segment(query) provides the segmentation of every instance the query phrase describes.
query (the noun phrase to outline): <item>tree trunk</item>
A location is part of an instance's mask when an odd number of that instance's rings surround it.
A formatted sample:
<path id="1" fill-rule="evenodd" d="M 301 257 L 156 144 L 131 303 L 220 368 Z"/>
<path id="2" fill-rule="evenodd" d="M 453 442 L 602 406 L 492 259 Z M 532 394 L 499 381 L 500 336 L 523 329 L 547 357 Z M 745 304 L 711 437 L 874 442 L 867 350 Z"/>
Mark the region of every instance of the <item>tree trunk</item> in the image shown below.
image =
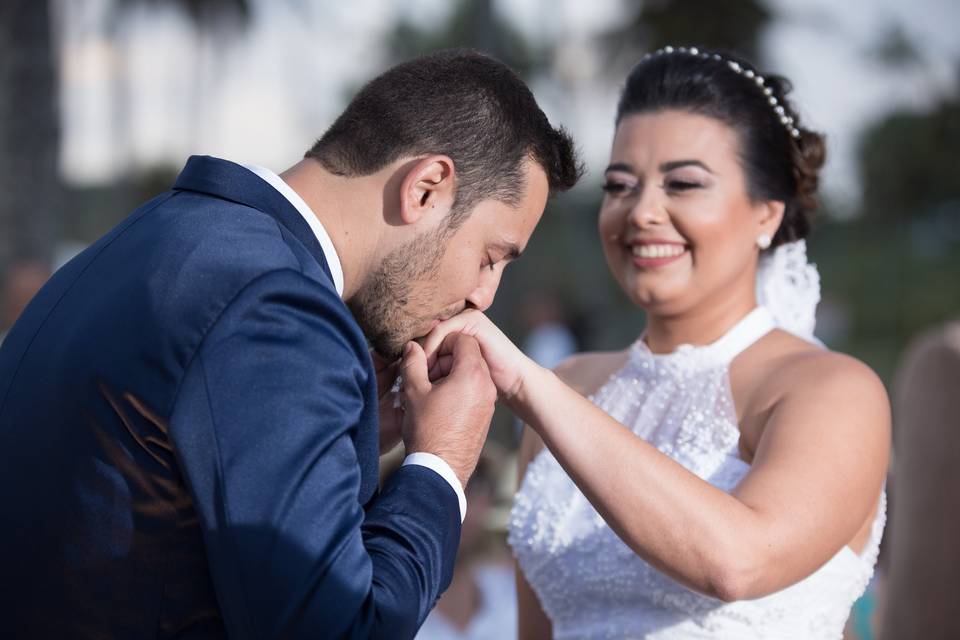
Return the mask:
<path id="1" fill-rule="evenodd" d="M 49 261 L 52 256 L 60 190 L 58 165 L 59 125 L 56 75 L 51 36 L 50 7 L 46 0 L 4 0 L 0 5 L 0 271 L 13 260 L 27 259 Z"/>

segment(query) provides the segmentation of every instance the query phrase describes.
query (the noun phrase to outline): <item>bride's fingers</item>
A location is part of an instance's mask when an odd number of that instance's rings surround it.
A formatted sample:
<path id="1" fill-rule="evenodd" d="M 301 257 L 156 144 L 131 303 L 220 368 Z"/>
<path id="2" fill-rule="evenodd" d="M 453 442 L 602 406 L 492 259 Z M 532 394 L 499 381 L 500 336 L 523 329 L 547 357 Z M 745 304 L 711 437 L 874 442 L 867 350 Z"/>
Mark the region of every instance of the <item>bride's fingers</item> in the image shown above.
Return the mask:
<path id="1" fill-rule="evenodd" d="M 461 331 L 468 321 L 466 311 L 438 324 L 427 336 L 422 339 L 421 344 L 430 364 L 434 362 L 438 351 L 444 343 L 448 336 Z M 452 349 L 452 343 L 450 345 Z"/>

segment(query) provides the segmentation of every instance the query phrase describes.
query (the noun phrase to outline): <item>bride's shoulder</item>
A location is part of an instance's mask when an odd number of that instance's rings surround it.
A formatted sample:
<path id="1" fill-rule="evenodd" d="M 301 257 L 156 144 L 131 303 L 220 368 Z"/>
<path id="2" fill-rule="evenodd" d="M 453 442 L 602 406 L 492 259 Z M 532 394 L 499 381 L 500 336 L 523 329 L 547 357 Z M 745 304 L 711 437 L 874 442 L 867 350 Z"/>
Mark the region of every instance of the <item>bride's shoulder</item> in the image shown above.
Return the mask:
<path id="1" fill-rule="evenodd" d="M 554 372 L 562 381 L 582 395 L 586 396 L 595 392 L 608 380 L 610 376 L 624 365 L 628 357 L 628 350 L 624 349 L 619 351 L 585 352 L 573 355 L 554 368 Z"/>
<path id="2" fill-rule="evenodd" d="M 773 395 L 783 399 L 792 398 L 814 400 L 825 395 L 835 398 L 839 395 L 847 395 L 855 404 L 870 403 L 887 403 L 886 390 L 879 376 L 866 364 L 852 356 L 813 344 L 783 331 L 774 331 L 759 346 L 765 347 L 757 354 L 755 370 L 761 387 L 766 387 L 767 395 Z"/>
<path id="3" fill-rule="evenodd" d="M 742 447 L 752 454 L 758 450 L 760 440 L 772 424 L 779 424 L 788 431 L 803 434 L 815 439 L 823 435 L 847 434 L 852 441 L 862 443 L 869 440 L 879 443 L 889 440 L 890 420 L 890 404 L 883 382 L 868 365 L 851 356 L 815 345 L 781 331 L 771 333 L 742 355 L 746 357 L 731 366 L 730 379 L 735 401 L 740 408 Z"/>

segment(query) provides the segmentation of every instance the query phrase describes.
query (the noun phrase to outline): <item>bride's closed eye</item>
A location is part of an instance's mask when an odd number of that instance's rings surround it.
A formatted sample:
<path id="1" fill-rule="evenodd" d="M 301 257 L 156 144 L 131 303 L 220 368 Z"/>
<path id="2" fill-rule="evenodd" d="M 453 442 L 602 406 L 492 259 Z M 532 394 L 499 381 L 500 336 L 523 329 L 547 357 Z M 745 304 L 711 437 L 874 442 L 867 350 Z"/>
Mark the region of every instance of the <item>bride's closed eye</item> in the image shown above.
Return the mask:
<path id="1" fill-rule="evenodd" d="M 635 193 L 639 190 L 639 185 L 611 179 L 608 178 L 602 186 L 602 190 L 606 193 L 613 196 L 620 196 L 629 195 Z"/>
<path id="2" fill-rule="evenodd" d="M 682 192 L 703 187 L 704 185 L 698 182 L 686 180 L 672 179 L 674 180 L 665 180 L 662 186 L 665 190 L 673 192 Z"/>

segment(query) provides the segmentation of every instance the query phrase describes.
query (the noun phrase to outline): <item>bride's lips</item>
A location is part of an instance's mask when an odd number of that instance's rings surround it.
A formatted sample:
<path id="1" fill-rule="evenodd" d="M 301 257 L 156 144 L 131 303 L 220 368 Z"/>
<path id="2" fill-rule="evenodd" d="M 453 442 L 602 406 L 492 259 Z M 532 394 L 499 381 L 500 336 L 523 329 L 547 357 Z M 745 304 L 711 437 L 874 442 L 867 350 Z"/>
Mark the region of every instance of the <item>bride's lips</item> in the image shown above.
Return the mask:
<path id="1" fill-rule="evenodd" d="M 633 265 L 637 268 L 654 268 L 673 263 L 687 254 L 689 250 L 685 243 L 663 240 L 651 240 L 632 243 L 626 246 Z"/>

